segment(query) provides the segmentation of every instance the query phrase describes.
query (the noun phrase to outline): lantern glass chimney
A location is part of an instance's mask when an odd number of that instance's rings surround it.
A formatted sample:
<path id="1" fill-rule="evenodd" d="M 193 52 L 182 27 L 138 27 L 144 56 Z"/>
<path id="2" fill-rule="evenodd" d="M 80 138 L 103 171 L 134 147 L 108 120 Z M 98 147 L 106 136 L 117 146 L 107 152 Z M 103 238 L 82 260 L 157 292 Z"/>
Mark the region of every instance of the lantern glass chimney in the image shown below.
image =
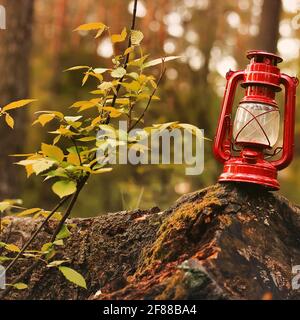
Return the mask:
<path id="1" fill-rule="evenodd" d="M 277 141 L 279 136 L 280 126 L 280 117 L 279 108 L 271 105 L 259 103 L 249 102 L 243 102 L 238 106 L 233 126 L 233 135 L 234 143 L 242 145 L 249 145 L 253 144 L 260 145 L 271 148 L 275 145 Z"/>

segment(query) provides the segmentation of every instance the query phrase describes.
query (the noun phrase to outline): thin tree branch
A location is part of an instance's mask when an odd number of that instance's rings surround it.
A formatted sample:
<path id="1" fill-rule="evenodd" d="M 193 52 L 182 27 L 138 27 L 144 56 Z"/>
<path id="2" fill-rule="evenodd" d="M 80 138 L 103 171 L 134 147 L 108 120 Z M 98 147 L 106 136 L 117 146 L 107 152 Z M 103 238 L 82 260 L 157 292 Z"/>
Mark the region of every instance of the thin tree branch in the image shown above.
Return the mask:
<path id="1" fill-rule="evenodd" d="M 72 197 L 72 198 L 65 212 L 65 213 L 57 226 L 53 234 L 52 235 L 50 242 L 54 242 L 58 233 L 59 233 L 62 227 L 67 219 L 71 213 L 74 206 L 81 191 L 88 179 L 90 175 L 88 174 L 80 181 L 78 185 L 77 190 Z"/>
<path id="2" fill-rule="evenodd" d="M 136 127 L 143 118 L 144 118 L 145 114 L 150 106 L 151 103 L 154 96 L 161 81 L 166 71 L 165 67 L 163 67 L 159 78 L 157 82 L 157 85 L 152 92 L 150 96 L 146 106 L 139 118 L 136 121 L 128 130 L 128 132 L 129 132 Z"/>
<path id="3" fill-rule="evenodd" d="M 75 139 L 73 138 L 71 139 L 75 147 L 76 151 L 77 154 L 79 159 L 80 165 L 81 167 L 82 165 L 82 161 L 79 151 L 77 143 Z"/>
<path id="4" fill-rule="evenodd" d="M 133 11 L 133 15 L 132 22 L 130 30 L 131 31 L 135 29 L 136 21 L 137 6 L 138 0 L 135 0 L 134 3 Z M 124 75 L 120 80 L 119 83 L 116 88 L 116 92 L 113 97 L 112 103 L 112 107 L 114 107 L 116 102 L 117 97 L 121 87 L 121 83 L 122 83 L 124 79 Z M 129 60 L 130 53 L 129 52 L 126 56 L 124 64 L 124 69 L 127 70 L 127 68 Z M 129 35 L 128 44 L 127 48 L 130 48 L 131 46 L 131 35 Z"/>
<path id="5" fill-rule="evenodd" d="M 17 283 L 22 281 L 25 277 L 37 267 L 41 262 L 40 260 L 36 260 L 32 265 L 23 272 L 16 278 L 13 281 L 10 286 L 7 286 L 6 289 L 0 292 L 0 299 L 2 299 L 14 288 L 13 285 Z"/>
<path id="6" fill-rule="evenodd" d="M 10 263 L 7 267 L 6 270 L 7 273 L 15 264 L 20 257 L 25 251 L 33 241 L 41 230 L 42 230 L 45 225 L 49 220 L 62 205 L 68 200 L 70 196 L 69 196 L 60 200 L 60 201 L 53 209 L 43 222 L 40 225 L 30 238 L 25 244 L 20 251 L 16 256 Z"/>
<path id="7" fill-rule="evenodd" d="M 60 221 L 53 234 L 51 238 L 52 243 L 61 229 L 61 228 L 71 213 L 73 208 L 82 189 L 90 176 L 88 173 L 83 179 L 79 182 L 77 190 L 73 196 L 63 217 Z M 35 232 L 15 258 L 8 266 L 7 270 L 13 267 L 17 260 L 20 256 L 32 242 L 43 227 L 46 223 L 61 205 L 67 201 L 71 196 L 62 199 L 59 204 L 55 207 L 49 215 L 41 225 Z M 28 274 L 34 270 L 36 266 L 41 262 L 38 260 L 22 273 L 18 278 L 13 281 L 14 284 L 20 281 Z M 137 4 L 138 0 L 135 0 L 134 4 L 133 15 L 132 21 L 131 30 L 134 30 L 136 21 Z M 116 89 L 116 93 L 113 98 L 112 106 L 114 106 L 124 77 L 119 80 L 120 81 Z M 13 287 L 8 287 L 0 296 L 2 298 L 10 292 Z M 124 67 L 126 71 L 127 66 L 129 59 L 129 52 L 126 57 Z M 128 49 L 131 45 L 131 39 L 129 35 L 128 45 Z"/>

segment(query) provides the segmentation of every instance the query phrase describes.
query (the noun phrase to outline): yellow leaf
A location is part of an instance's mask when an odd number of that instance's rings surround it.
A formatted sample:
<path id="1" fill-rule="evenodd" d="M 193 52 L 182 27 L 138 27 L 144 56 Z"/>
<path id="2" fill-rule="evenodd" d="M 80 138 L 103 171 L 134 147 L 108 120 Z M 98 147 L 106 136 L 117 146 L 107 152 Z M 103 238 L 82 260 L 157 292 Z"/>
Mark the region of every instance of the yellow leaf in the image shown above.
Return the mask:
<path id="1" fill-rule="evenodd" d="M 112 171 L 112 168 L 102 168 L 94 171 L 92 171 L 92 174 L 99 174 L 108 172 Z"/>
<path id="2" fill-rule="evenodd" d="M 104 28 L 100 29 L 99 29 L 95 37 L 96 38 L 100 37 L 104 31 L 106 29 Z"/>
<path id="3" fill-rule="evenodd" d="M 113 83 L 111 82 L 107 82 L 105 81 L 101 83 L 101 84 L 98 88 L 102 90 L 107 90 L 112 88 L 113 87 Z"/>
<path id="4" fill-rule="evenodd" d="M 71 108 L 77 108 L 81 106 L 85 103 L 89 101 L 77 101 L 71 105 Z"/>
<path id="5" fill-rule="evenodd" d="M 59 141 L 61 137 L 61 135 L 56 136 L 53 140 L 53 145 L 56 145 Z"/>
<path id="6" fill-rule="evenodd" d="M 36 213 L 42 210 L 39 208 L 30 208 L 32 209 L 28 209 L 21 212 L 16 215 L 20 217 L 21 217 Z"/>
<path id="7" fill-rule="evenodd" d="M 93 72 L 97 74 L 102 74 L 111 69 L 103 68 L 95 68 L 94 67 Z"/>
<path id="8" fill-rule="evenodd" d="M 67 157 L 67 162 L 69 163 L 78 166 L 76 165 L 80 165 L 80 161 L 79 157 L 77 153 L 69 153 Z"/>
<path id="9" fill-rule="evenodd" d="M 101 74 L 93 72 L 88 72 L 89 76 L 95 77 L 97 79 L 101 82 L 103 80 L 103 76 Z"/>
<path id="10" fill-rule="evenodd" d="M 10 103 L 7 105 L 3 107 L 3 111 L 7 111 L 13 109 L 19 108 L 24 106 L 32 102 L 37 101 L 37 99 L 23 99 L 25 100 L 21 100 Z"/>
<path id="11" fill-rule="evenodd" d="M 13 244 L 6 244 L 5 247 L 7 250 L 14 252 L 20 252 L 20 248 L 17 246 Z"/>
<path id="12" fill-rule="evenodd" d="M 124 52 L 124 56 L 125 56 L 129 54 L 133 51 L 133 47 L 131 47 L 127 48 Z"/>
<path id="13" fill-rule="evenodd" d="M 60 162 L 63 161 L 64 157 L 64 154 L 62 150 L 58 147 L 53 145 L 49 145 L 44 143 L 42 143 L 42 145 L 41 149 L 44 155 L 50 158 L 52 158 Z"/>
<path id="14" fill-rule="evenodd" d="M 114 78 L 120 78 L 124 77 L 124 76 L 126 73 L 126 69 L 122 67 L 117 67 L 119 68 L 115 69 L 111 72 L 111 76 Z"/>
<path id="15" fill-rule="evenodd" d="M 45 159 L 40 159 L 42 160 L 38 160 L 30 166 L 32 166 L 32 168 L 33 172 L 37 175 L 45 171 L 50 169 L 55 163 L 54 161 Z"/>
<path id="16" fill-rule="evenodd" d="M 85 142 L 93 141 L 97 139 L 96 138 L 95 136 L 87 136 L 89 137 L 85 137 L 78 139 L 78 141 Z"/>
<path id="17" fill-rule="evenodd" d="M 43 115 L 38 116 L 40 117 L 32 124 L 39 123 L 43 126 L 44 126 L 49 122 L 55 118 L 55 114 L 41 114 Z"/>
<path id="18" fill-rule="evenodd" d="M 23 290 L 29 288 L 27 287 L 29 286 L 24 283 L 19 282 L 17 283 L 16 283 L 12 286 L 18 290 Z"/>
<path id="19" fill-rule="evenodd" d="M 117 109 L 113 107 L 103 107 L 103 110 L 110 112 L 110 116 L 113 118 L 119 117 L 121 114 L 122 116 L 122 112 L 121 112 Z"/>
<path id="20" fill-rule="evenodd" d="M 80 274 L 76 271 L 68 267 L 63 266 L 59 266 L 58 269 L 60 270 L 67 280 L 75 284 L 80 287 L 87 289 L 86 282 L 82 275 Z"/>
<path id="21" fill-rule="evenodd" d="M 88 66 L 75 66 L 70 68 L 69 68 L 65 70 L 64 71 L 64 72 L 69 71 L 77 70 L 84 69 L 90 69 L 90 67 Z"/>
<path id="22" fill-rule="evenodd" d="M 130 82 L 132 83 L 128 83 L 122 82 L 121 85 L 124 86 L 127 90 L 128 91 L 137 91 L 139 90 L 141 86 L 139 82 L 134 80 L 135 81 Z"/>
<path id="23" fill-rule="evenodd" d="M 154 66 L 160 64 L 170 61 L 181 58 L 181 56 L 168 56 L 170 57 L 166 57 L 153 60 L 146 63 L 145 63 L 143 67 L 146 68 Z"/>
<path id="24" fill-rule="evenodd" d="M 102 118 L 103 117 L 99 116 L 94 119 L 93 120 L 91 124 L 93 126 L 94 126 L 99 123 L 102 119 Z"/>
<path id="25" fill-rule="evenodd" d="M 82 80 L 82 86 L 84 86 L 84 85 L 88 79 L 89 75 L 88 71 L 86 74 L 85 72 L 85 75 Z"/>
<path id="26" fill-rule="evenodd" d="M 39 218 L 39 216 L 43 216 L 43 217 L 47 218 L 51 212 L 49 211 L 40 211 L 39 213 L 34 216 L 34 218 Z M 51 219 L 58 220 L 59 222 L 62 218 L 62 216 L 60 212 L 56 212 L 52 215 Z"/>
<path id="27" fill-rule="evenodd" d="M 0 203 L 0 212 L 3 212 L 7 209 L 11 207 L 11 204 L 9 202 L 5 201 L 1 202 Z"/>
<path id="28" fill-rule="evenodd" d="M 62 180 L 55 183 L 54 184 L 52 187 L 53 192 L 59 196 L 61 198 L 72 194 L 75 192 L 76 192 L 77 187 L 75 182 L 73 181 Z"/>
<path id="29" fill-rule="evenodd" d="M 1 222 L 2 225 L 9 225 L 11 222 L 11 220 L 7 219 L 2 219 Z"/>
<path id="30" fill-rule="evenodd" d="M 34 173 L 32 165 L 28 165 L 24 167 L 26 168 L 25 169 L 27 174 L 27 178 L 28 178 Z"/>
<path id="31" fill-rule="evenodd" d="M 131 41 L 132 45 L 139 45 L 142 40 L 143 40 L 144 36 L 142 32 L 138 30 L 132 30 L 131 33 Z"/>
<path id="32" fill-rule="evenodd" d="M 126 105 L 128 105 L 130 102 L 129 98 L 117 98 L 116 101 L 117 104 Z"/>
<path id="33" fill-rule="evenodd" d="M 27 154 L 12 154 L 9 156 L 18 157 L 29 157 L 35 155 L 34 153 L 29 153 Z"/>
<path id="34" fill-rule="evenodd" d="M 74 31 L 82 31 L 80 30 L 87 31 L 92 30 L 105 29 L 106 27 L 103 23 L 99 22 L 93 22 L 95 23 L 91 23 L 83 24 L 76 28 Z"/>
<path id="35" fill-rule="evenodd" d="M 14 127 L 14 119 L 7 113 L 6 112 L 5 119 L 5 120 L 8 126 L 13 129 Z"/>
<path id="36" fill-rule="evenodd" d="M 111 39 L 113 43 L 122 42 L 126 39 L 127 35 L 127 32 L 125 27 L 124 29 L 123 29 L 121 34 L 113 34 L 111 37 Z"/>

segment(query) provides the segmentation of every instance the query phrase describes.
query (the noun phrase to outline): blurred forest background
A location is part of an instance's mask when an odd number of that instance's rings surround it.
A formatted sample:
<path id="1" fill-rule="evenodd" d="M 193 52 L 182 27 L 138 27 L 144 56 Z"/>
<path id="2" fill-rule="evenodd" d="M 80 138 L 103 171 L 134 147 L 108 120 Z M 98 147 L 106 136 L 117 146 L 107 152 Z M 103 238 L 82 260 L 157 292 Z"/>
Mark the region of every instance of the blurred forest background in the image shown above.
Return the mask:
<path id="1" fill-rule="evenodd" d="M 153 103 L 146 118 L 147 124 L 177 121 L 191 123 L 205 130 L 205 136 L 213 139 L 225 84 L 225 75 L 229 68 L 236 70 L 247 65 L 246 51 L 250 49 L 263 49 L 278 53 L 284 60 L 280 69 L 292 76 L 297 75 L 300 67 L 300 0 L 139 0 L 136 27 L 145 34 L 144 47 L 153 59 L 168 55 L 182 55 L 181 61 L 168 63 L 166 75 L 159 89 L 161 101 Z M 76 65 L 90 65 L 96 67 L 107 67 L 113 52 L 109 38 L 103 36 L 95 40 L 91 34 L 71 32 L 80 24 L 100 21 L 111 27 L 112 33 L 119 33 L 124 26 L 130 27 L 133 0 L 1 0 L 7 11 L 7 30 L 0 30 L 0 105 L 23 98 L 36 98 L 40 101 L 25 110 L 15 112 L 16 126 L 14 131 L 9 131 L 1 118 L 0 129 L 0 199 L 11 198 L 23 198 L 25 207 L 49 207 L 55 201 L 49 187 L 41 184 L 40 177 L 27 180 L 23 169 L 12 164 L 17 160 L 6 155 L 10 154 L 36 151 L 45 135 L 45 129 L 30 124 L 36 117 L 35 112 L 39 110 L 66 110 L 74 101 L 87 99 L 90 85 L 81 88 L 81 73 L 62 73 L 64 69 Z M 199 176 L 185 176 L 183 167 L 173 166 L 117 166 L 111 173 L 92 178 L 80 197 L 74 215 L 90 216 L 102 213 L 138 207 L 147 208 L 154 206 L 165 208 L 181 195 L 215 183 L 222 167 L 213 158 L 210 141 L 205 144 L 205 172 Z M 293 164 L 280 173 L 281 192 L 291 200 L 300 204 L 300 112 L 297 112 L 296 155 Z"/>

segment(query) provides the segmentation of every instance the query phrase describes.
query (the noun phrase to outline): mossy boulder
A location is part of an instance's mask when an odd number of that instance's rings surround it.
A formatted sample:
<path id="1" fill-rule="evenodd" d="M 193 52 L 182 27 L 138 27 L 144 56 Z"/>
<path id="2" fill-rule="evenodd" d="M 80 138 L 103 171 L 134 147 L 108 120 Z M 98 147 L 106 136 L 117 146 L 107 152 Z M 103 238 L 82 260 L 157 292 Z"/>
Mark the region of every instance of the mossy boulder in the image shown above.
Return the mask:
<path id="1" fill-rule="evenodd" d="M 59 259 L 68 259 L 71 266 L 83 274 L 87 282 L 88 289 L 84 290 L 66 281 L 56 269 L 49 269 L 42 265 L 26 274 L 23 281 L 29 284 L 28 290 L 19 291 L 11 290 L 5 299 L 205 299 L 300 299 L 300 291 L 292 289 L 292 266 L 300 264 L 300 209 L 280 196 L 253 185 L 233 184 L 218 184 L 211 187 L 183 196 L 169 209 L 161 211 L 157 208 L 109 214 L 93 218 L 69 220 L 75 227 L 65 246 L 58 254 Z M 16 218 L 11 217 L 11 224 L 0 237 L 21 246 L 37 224 L 36 220 Z M 56 223 L 53 220 L 35 242 L 33 248 L 47 241 Z M 10 280 L 26 270 L 32 262 L 21 260 L 8 276 Z"/>

